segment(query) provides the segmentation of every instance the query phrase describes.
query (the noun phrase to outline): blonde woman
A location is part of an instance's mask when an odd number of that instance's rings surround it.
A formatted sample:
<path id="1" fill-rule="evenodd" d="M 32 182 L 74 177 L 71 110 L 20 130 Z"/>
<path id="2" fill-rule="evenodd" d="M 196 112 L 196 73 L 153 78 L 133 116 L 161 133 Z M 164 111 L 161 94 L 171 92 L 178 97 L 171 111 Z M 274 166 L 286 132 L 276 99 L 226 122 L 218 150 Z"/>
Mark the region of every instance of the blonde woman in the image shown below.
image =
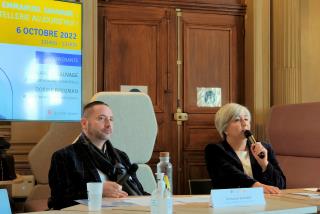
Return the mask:
<path id="1" fill-rule="evenodd" d="M 286 179 L 280 167 L 270 144 L 257 142 L 256 144 L 251 144 L 244 135 L 244 131 L 250 130 L 251 115 L 248 109 L 241 105 L 234 103 L 229 103 L 220 108 L 215 117 L 215 125 L 217 130 L 222 138 L 222 142 L 217 144 L 210 144 L 205 147 L 205 157 L 208 171 L 212 181 L 213 189 L 231 188 L 262 187 L 265 193 L 280 193 L 280 189 L 284 189 L 286 186 Z M 262 152 L 265 157 L 259 157 Z"/>

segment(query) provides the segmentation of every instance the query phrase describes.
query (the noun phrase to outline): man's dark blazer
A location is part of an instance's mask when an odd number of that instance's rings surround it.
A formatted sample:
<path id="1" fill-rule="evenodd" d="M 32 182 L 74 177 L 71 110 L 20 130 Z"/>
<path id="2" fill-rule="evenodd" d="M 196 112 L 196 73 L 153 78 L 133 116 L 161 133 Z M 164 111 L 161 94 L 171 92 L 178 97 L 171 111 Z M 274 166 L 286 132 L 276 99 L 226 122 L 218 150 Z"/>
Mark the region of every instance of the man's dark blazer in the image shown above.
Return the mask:
<path id="1" fill-rule="evenodd" d="M 205 158 L 209 175 L 211 177 L 212 183 L 214 189 L 233 188 L 243 188 L 250 187 L 257 181 L 263 184 L 275 186 L 283 190 L 286 186 L 286 179 L 280 167 L 270 144 L 262 143 L 263 146 L 267 149 L 268 153 L 268 160 L 269 162 L 266 170 L 262 173 L 262 169 L 254 157 L 249 147 L 249 142 L 247 142 L 247 147 L 249 152 L 253 176 L 252 178 L 244 173 L 244 170 L 241 162 L 237 155 L 227 141 L 222 141 L 221 143 L 215 144 L 208 144 L 205 149 Z"/>
<path id="2" fill-rule="evenodd" d="M 87 199 L 87 191 L 86 182 L 101 182 L 101 180 L 98 171 L 87 151 L 80 137 L 77 142 L 57 151 L 52 155 L 51 166 L 49 172 L 49 183 L 51 190 L 51 196 L 49 199 L 48 204 L 49 208 L 60 209 L 77 204 L 74 200 L 83 199 Z M 119 155 L 121 160 L 121 164 L 128 169 L 130 168 L 131 164 L 127 154 L 117 149 L 115 149 Z M 139 189 L 144 195 L 149 193 L 144 192 L 143 188 L 135 174 L 131 176 Z M 110 180 L 115 181 L 111 174 L 111 170 L 108 175 Z"/>

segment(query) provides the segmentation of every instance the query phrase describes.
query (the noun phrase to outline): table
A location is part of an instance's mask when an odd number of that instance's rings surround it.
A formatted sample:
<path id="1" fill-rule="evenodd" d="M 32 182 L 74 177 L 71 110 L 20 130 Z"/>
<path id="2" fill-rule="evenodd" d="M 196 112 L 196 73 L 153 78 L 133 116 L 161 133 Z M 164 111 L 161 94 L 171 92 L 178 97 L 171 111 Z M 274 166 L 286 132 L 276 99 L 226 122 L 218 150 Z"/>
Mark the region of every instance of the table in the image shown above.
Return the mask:
<path id="1" fill-rule="evenodd" d="M 293 213 L 297 214 L 300 213 L 317 213 L 317 207 L 309 204 L 296 202 L 292 202 L 285 200 L 280 200 L 277 198 L 272 198 L 266 197 L 266 205 L 260 206 L 231 207 L 229 208 L 213 208 L 209 206 L 209 202 L 207 203 L 190 203 L 179 205 L 174 205 L 174 214 L 212 214 L 216 213 L 220 214 L 233 213 L 237 214 L 246 213 L 286 213 L 284 214 Z M 150 213 L 150 207 L 140 206 L 132 206 L 130 207 L 123 207 L 103 208 L 100 213 L 113 214 L 140 214 Z M 76 206 L 69 207 L 62 210 L 59 214 L 66 213 L 66 214 L 79 212 L 84 213 L 90 213 L 87 206 L 83 205 L 74 205 Z M 181 196 L 173 196 L 176 197 L 183 197 Z"/>
<path id="2" fill-rule="evenodd" d="M 296 189 L 289 189 L 283 190 L 281 194 L 277 195 L 267 195 L 266 197 L 274 199 L 282 200 L 283 201 L 287 201 L 295 203 L 302 203 L 310 205 L 315 206 L 317 207 L 317 211 L 320 212 L 320 198 L 318 199 L 314 199 L 307 196 L 298 195 L 292 194 L 294 193 L 316 193 L 320 194 L 320 192 L 313 191 L 307 189 L 313 189 L 311 188 L 300 188 Z"/>
<path id="3" fill-rule="evenodd" d="M 275 195 L 265 195 L 266 201 L 266 205 L 260 206 L 231 207 L 229 208 L 219 208 L 219 209 L 210 207 L 208 203 L 190 203 L 179 205 L 174 205 L 174 214 L 221 214 L 234 213 L 236 214 L 249 213 L 270 214 L 275 213 L 279 214 L 284 213 L 284 214 L 315 213 L 317 212 L 317 206 L 320 205 L 320 200 L 311 204 L 310 205 L 308 200 L 294 199 L 286 195 L 296 191 L 302 191 L 302 189 L 295 189 L 293 190 L 286 190 L 283 194 Z M 142 206 L 122 207 L 102 208 L 101 212 L 89 212 L 87 206 L 80 204 L 70 207 L 66 208 L 60 211 L 51 211 L 35 212 L 38 214 L 74 214 L 78 213 L 85 214 L 91 214 L 95 213 L 104 214 L 143 214 L 150 213 L 150 207 Z M 176 198 L 183 197 L 187 197 L 185 196 L 173 196 Z"/>

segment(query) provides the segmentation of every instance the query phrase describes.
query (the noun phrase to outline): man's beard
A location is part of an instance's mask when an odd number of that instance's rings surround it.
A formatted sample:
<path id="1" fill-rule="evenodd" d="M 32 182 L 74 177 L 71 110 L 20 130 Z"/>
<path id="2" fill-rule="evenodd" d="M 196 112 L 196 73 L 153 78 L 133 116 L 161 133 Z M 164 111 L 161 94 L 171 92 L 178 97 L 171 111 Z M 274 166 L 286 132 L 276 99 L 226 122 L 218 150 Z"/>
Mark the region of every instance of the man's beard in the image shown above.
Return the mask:
<path id="1" fill-rule="evenodd" d="M 106 133 L 102 131 L 98 130 L 91 129 L 90 125 L 88 128 L 88 132 L 90 136 L 91 136 L 95 139 L 100 140 L 105 140 L 103 141 L 110 140 L 111 133 Z"/>
<path id="2" fill-rule="evenodd" d="M 110 139 L 110 134 L 108 134 L 102 131 L 96 130 L 95 130 L 91 132 L 92 136 L 96 139 L 99 140 L 103 140 L 105 141 Z"/>
<path id="3" fill-rule="evenodd" d="M 96 132 L 94 136 L 96 139 L 103 140 L 109 140 L 110 137 L 109 136 L 111 135 L 100 132 Z"/>

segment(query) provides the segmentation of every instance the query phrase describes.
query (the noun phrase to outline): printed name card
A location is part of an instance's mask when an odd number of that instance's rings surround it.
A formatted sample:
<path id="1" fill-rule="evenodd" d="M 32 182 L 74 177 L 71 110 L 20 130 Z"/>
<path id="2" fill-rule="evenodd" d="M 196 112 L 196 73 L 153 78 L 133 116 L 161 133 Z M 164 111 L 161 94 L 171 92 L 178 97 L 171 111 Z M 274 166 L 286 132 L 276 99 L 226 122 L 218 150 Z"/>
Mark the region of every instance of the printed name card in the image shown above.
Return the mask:
<path id="1" fill-rule="evenodd" d="M 243 188 L 227 189 L 223 189 L 211 190 L 211 194 L 210 198 L 211 202 L 211 206 L 215 208 L 227 207 L 236 206 L 240 206 L 259 205 L 263 205 L 265 204 L 265 200 L 262 186 L 257 188 Z"/>
<path id="2" fill-rule="evenodd" d="M 12 213 L 11 210 L 9 202 L 8 193 L 7 195 L 7 190 L 5 189 L 0 189 L 0 208 L 1 214 L 10 214 Z"/>

